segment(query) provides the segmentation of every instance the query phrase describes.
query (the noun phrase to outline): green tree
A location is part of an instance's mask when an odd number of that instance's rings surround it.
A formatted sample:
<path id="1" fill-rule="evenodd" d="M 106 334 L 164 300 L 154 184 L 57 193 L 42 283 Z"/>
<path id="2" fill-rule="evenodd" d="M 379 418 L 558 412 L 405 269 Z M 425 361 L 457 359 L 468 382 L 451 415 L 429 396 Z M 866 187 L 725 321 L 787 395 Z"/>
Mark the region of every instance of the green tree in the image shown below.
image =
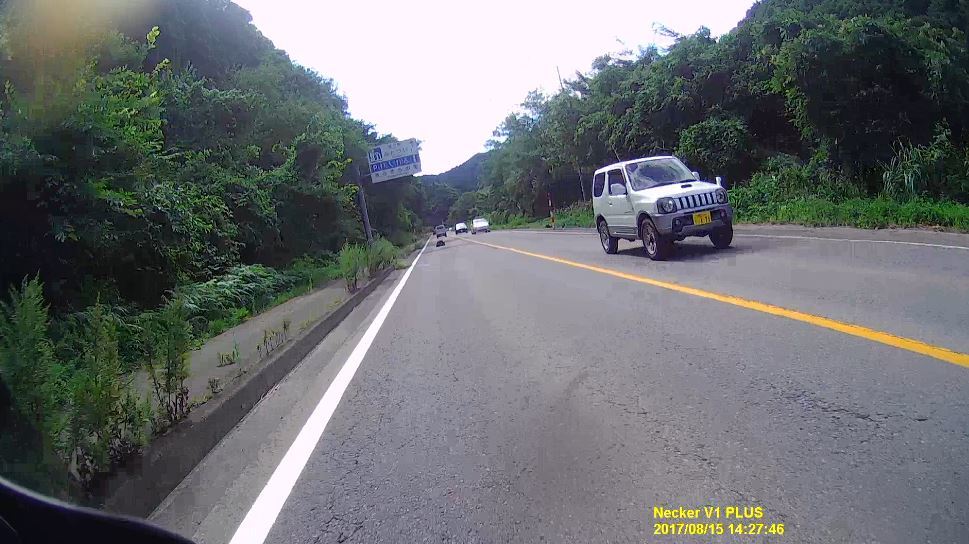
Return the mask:
<path id="1" fill-rule="evenodd" d="M 155 312 L 143 314 L 139 324 L 143 332 L 143 352 L 145 356 L 145 366 L 152 384 L 156 402 L 160 413 L 168 424 L 174 424 L 186 415 L 188 408 L 188 392 L 184 382 L 189 377 L 188 354 L 192 345 L 192 334 L 188 311 L 183 299 L 175 298 Z"/>
<path id="2" fill-rule="evenodd" d="M 950 92 L 956 92 L 964 96 L 965 68 L 949 65 L 964 59 L 964 36 L 910 21 L 862 16 L 842 21 L 831 19 L 785 43 L 778 56 L 774 84 L 776 89 L 785 93 L 797 124 L 806 138 L 828 142 L 834 161 L 852 173 L 864 175 L 891 158 L 893 143 L 900 141 L 923 144 L 928 142 L 936 125 L 951 116 L 961 125 L 965 104 L 949 111 L 941 97 Z"/>
<path id="3" fill-rule="evenodd" d="M 141 448 L 146 441 L 146 433 L 150 420 L 150 405 L 137 399 L 128 384 L 122 367 L 115 320 L 103 305 L 97 303 L 85 315 L 86 319 L 79 333 L 82 345 L 76 371 L 71 380 L 72 404 L 69 436 L 72 459 L 78 478 L 88 486 L 95 478 L 105 473 L 127 455 Z"/>
<path id="4" fill-rule="evenodd" d="M 65 447 L 63 432 L 67 423 L 65 405 L 67 401 L 65 383 L 65 370 L 55 357 L 52 341 L 49 336 L 49 317 L 39 277 L 23 281 L 19 289 L 11 287 L 9 291 L 9 302 L 0 302 L 0 378 L 9 391 L 14 406 L 22 417 L 31 423 L 40 434 L 43 441 L 43 450 L 48 453 L 63 451 Z"/>
<path id="5" fill-rule="evenodd" d="M 712 117 L 691 126 L 681 132 L 679 145 L 676 151 L 678 156 L 705 174 L 707 179 L 719 175 L 731 180 L 735 180 L 750 172 L 749 164 L 752 159 L 750 152 L 750 140 L 747 128 L 741 119 L 730 117 Z"/>
<path id="6" fill-rule="evenodd" d="M 465 192 L 460 195 L 451 207 L 448 216 L 448 223 L 453 224 L 460 222 L 467 222 L 474 218 L 479 213 L 476 204 L 476 192 Z"/>

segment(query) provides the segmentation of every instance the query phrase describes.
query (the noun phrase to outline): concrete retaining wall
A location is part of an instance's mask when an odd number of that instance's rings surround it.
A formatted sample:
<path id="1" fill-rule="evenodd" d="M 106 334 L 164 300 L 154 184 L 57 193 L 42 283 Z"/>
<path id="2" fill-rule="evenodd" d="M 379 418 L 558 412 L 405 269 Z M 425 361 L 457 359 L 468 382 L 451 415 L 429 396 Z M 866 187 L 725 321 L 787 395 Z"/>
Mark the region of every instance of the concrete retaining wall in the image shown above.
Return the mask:
<path id="1" fill-rule="evenodd" d="M 385 279 L 392 273 L 392 269 L 380 273 L 345 301 L 338 308 L 283 347 L 258 368 L 236 379 L 214 398 L 190 412 L 187 418 L 176 425 L 167 433 L 154 439 L 140 456 L 131 460 L 123 470 L 109 482 L 102 507 L 108 511 L 146 518 L 225 435 L 250 411 L 261 398 L 300 362 L 366 297 Z"/>

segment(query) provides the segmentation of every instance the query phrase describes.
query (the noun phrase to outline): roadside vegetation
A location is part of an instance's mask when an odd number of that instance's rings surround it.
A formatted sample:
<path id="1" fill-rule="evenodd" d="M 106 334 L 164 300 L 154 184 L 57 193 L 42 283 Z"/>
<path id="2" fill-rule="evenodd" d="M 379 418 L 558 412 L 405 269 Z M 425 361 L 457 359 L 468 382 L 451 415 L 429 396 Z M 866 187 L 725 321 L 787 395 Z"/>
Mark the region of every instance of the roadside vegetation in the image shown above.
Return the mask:
<path id="1" fill-rule="evenodd" d="M 203 342 L 261 312 L 353 272 L 347 290 L 356 290 L 358 282 L 396 265 L 397 258 L 407 256 L 387 240 L 380 239 L 371 245 L 346 244 L 339 254 L 297 260 L 290 268 L 280 271 L 261 265 L 239 265 L 208 281 L 183 285 L 173 290 L 159 308 L 133 313 L 127 308 L 97 303 L 77 312 L 51 317 L 50 306 L 43 294 L 43 285 L 36 276 L 11 289 L 0 305 L 0 370 L 7 399 L 0 417 L 0 472 L 30 487 L 61 496 L 70 495 L 78 499 L 88 499 L 116 466 L 145 446 L 152 436 L 183 419 L 191 408 L 185 382 L 189 378 L 188 354 Z M 144 369 L 151 383 L 151 396 L 141 399 L 131 384 L 133 374 Z M 345 268 L 344 256 L 353 255 L 352 269 Z"/>
<path id="2" fill-rule="evenodd" d="M 935 227 L 969 232 L 969 205 L 946 198 L 934 197 L 899 183 L 893 170 L 885 170 L 885 188 L 873 197 L 859 190 L 854 184 L 835 178 L 824 172 L 812 172 L 810 167 L 787 166 L 756 173 L 750 183 L 730 189 L 730 199 L 735 209 L 739 222 L 760 223 L 788 223 L 812 226 L 846 226 L 863 228 L 916 227 Z M 915 178 L 915 187 L 924 186 L 924 179 Z"/>
<path id="3" fill-rule="evenodd" d="M 110 473 L 157 434 L 184 418 L 191 406 L 186 387 L 189 353 L 207 340 L 270 308 L 346 276 L 339 256 L 345 247 L 365 248 L 354 282 L 395 264 L 399 246 L 412 244 L 429 208 L 423 186 L 411 177 L 366 188 L 372 224 L 383 236 L 367 248 L 358 210 L 354 167 L 365 160 L 368 146 L 393 138 L 376 134 L 368 123 L 349 117 L 346 100 L 329 80 L 292 62 L 251 26 L 249 13 L 225 0 L 144 0 L 151 9 L 122 9 L 113 1 L 41 2 L 13 0 L 0 5 L 0 206 L 0 474 L 50 495 L 81 500 L 96 496 Z M 131 379 L 141 371 L 150 381 L 150 396 L 138 395 Z"/>
<path id="4" fill-rule="evenodd" d="M 555 228 L 594 228 L 594 217 L 591 202 L 576 202 L 564 208 L 555 210 Z M 540 218 L 527 218 L 521 215 L 508 215 L 501 212 L 497 212 L 489 216 L 497 219 L 491 223 L 493 228 L 498 229 L 537 228 L 552 228 L 552 222 L 550 217 Z"/>
<path id="5" fill-rule="evenodd" d="M 784 185 L 774 174 L 757 174 L 751 183 L 730 190 L 730 200 L 735 210 L 737 223 L 766 223 L 797 224 L 809 226 L 845 226 L 869 229 L 931 227 L 964 232 L 969 232 L 969 206 L 952 201 L 916 196 L 905 198 L 893 198 L 883 194 L 875 197 L 857 195 L 819 194 Z M 578 202 L 555 211 L 555 228 L 594 228 L 594 217 L 591 202 Z M 551 218 L 533 218 L 496 212 L 488 216 L 497 219 L 491 223 L 494 229 L 537 228 L 551 228 Z"/>
<path id="6" fill-rule="evenodd" d="M 722 176 L 730 189 L 739 221 L 870 227 L 897 226 L 934 226 L 965 231 L 969 187 L 969 13 L 949 2 L 764 0 L 755 4 L 734 30 L 716 39 L 704 27 L 687 36 L 664 30 L 673 43 L 666 49 L 651 47 L 605 55 L 595 61 L 590 72 L 574 74 L 556 94 L 530 93 L 517 111 L 509 115 L 499 127 L 475 189 L 455 196 L 448 215 L 450 223 L 484 215 L 497 225 L 517 226 L 546 221 L 550 194 L 558 210 L 557 225 L 569 222 L 573 203 L 589 202 L 594 169 L 617 161 L 658 154 L 676 154 L 706 179 Z"/>

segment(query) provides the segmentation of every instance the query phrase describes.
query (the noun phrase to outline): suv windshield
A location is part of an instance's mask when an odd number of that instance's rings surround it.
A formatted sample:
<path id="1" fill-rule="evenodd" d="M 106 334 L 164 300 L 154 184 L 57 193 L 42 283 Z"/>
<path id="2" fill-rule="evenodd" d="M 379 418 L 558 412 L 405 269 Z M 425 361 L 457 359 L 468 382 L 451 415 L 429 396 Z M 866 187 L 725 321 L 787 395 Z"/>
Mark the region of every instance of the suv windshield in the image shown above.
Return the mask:
<path id="1" fill-rule="evenodd" d="M 694 180 L 692 173 L 678 159 L 672 158 L 652 159 L 626 165 L 627 176 L 633 190 L 641 190 L 663 185 Z"/>

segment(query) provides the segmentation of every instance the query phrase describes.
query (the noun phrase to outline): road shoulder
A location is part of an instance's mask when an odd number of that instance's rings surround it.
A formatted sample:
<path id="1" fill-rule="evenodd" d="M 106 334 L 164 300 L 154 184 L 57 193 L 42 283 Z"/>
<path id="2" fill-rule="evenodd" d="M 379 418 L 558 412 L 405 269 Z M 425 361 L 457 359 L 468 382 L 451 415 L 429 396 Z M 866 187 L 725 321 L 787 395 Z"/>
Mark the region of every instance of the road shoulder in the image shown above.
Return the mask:
<path id="1" fill-rule="evenodd" d="M 917 244 L 924 244 L 928 246 L 938 246 L 943 249 L 969 249 L 969 233 L 962 233 L 921 229 L 862 229 L 846 227 L 808 227 L 797 225 L 752 224 L 734 224 L 735 236 L 764 237 L 815 240 L 827 240 L 853 242 L 863 242 Z M 501 229 L 501 233 L 526 232 L 538 233 L 592 235 L 596 233 L 594 228 L 568 228 L 564 229 Z"/>
<path id="2" fill-rule="evenodd" d="M 396 270 L 382 283 L 334 329 L 231 430 L 195 467 L 152 513 L 149 520 L 198 542 L 227 542 L 244 516 L 246 509 L 238 505 L 251 505 L 299 431 L 303 423 L 338 371 L 342 362 L 403 273 Z"/>

